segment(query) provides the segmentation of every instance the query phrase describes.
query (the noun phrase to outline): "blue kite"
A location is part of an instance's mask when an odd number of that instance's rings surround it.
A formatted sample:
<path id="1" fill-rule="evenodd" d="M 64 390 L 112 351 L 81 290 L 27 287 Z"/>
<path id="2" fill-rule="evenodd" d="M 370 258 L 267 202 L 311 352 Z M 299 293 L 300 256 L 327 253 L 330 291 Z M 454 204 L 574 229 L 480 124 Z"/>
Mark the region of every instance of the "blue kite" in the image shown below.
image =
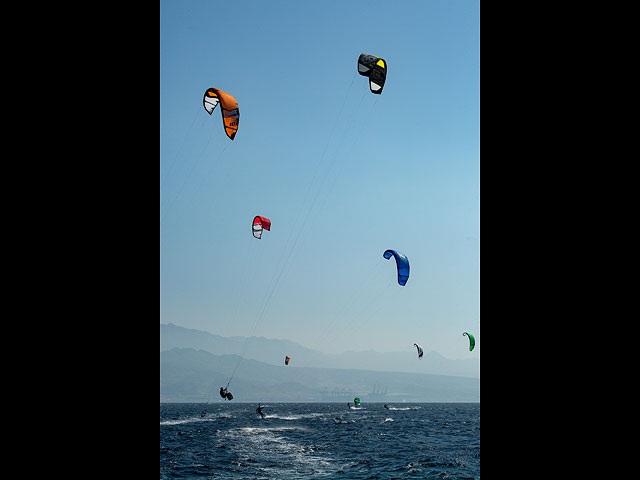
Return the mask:
<path id="1" fill-rule="evenodd" d="M 396 261 L 398 274 L 398 281 L 399 285 L 404 286 L 408 280 L 409 276 L 409 262 L 407 257 L 403 254 L 394 250 L 389 249 L 385 251 L 383 255 L 386 260 L 390 259 L 393 255 Z"/>

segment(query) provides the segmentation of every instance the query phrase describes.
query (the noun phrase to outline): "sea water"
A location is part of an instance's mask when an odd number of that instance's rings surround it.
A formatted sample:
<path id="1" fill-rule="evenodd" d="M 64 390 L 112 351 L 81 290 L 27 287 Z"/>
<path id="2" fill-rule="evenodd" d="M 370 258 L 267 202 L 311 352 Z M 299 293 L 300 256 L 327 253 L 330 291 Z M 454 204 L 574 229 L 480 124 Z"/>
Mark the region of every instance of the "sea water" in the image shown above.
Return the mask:
<path id="1" fill-rule="evenodd" d="M 480 479 L 480 403 L 387 403 L 388 409 L 381 403 L 363 403 L 357 410 L 344 403 L 263 403 L 264 419 L 255 411 L 259 404 L 222 402 L 207 404 L 160 404 L 160 479 L 326 479 Z"/>

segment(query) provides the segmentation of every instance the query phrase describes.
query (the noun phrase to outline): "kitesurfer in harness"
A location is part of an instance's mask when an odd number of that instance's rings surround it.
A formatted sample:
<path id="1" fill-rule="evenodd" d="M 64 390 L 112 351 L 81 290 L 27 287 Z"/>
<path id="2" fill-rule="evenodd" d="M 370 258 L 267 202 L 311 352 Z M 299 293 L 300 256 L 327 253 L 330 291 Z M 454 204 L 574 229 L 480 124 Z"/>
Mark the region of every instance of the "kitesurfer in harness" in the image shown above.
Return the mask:
<path id="1" fill-rule="evenodd" d="M 389 409 L 389 408 L 385 403 L 384 408 Z"/>
<path id="2" fill-rule="evenodd" d="M 256 410 L 259 415 L 261 415 L 262 418 L 265 418 L 265 416 L 263 412 L 262 411 L 262 406 L 259 404 L 258 408 Z"/>
<path id="3" fill-rule="evenodd" d="M 349 401 L 348 404 L 348 408 L 351 408 L 351 405 Z"/>
<path id="4" fill-rule="evenodd" d="M 220 395 L 223 399 L 232 400 L 233 398 L 233 394 L 232 396 L 231 392 L 227 392 L 226 388 L 222 387 L 220 387 Z"/>

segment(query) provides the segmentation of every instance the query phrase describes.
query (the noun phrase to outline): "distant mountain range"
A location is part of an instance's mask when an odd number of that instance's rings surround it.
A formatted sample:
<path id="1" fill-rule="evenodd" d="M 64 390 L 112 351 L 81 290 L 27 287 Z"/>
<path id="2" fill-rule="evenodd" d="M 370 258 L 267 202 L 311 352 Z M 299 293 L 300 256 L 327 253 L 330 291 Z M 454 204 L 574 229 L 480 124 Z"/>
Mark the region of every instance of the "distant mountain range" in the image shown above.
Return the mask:
<path id="1" fill-rule="evenodd" d="M 293 357 L 289 366 L 304 367 L 349 369 L 359 369 L 392 372 L 400 372 L 445 375 L 480 378 L 480 363 L 478 359 L 450 360 L 434 351 L 426 353 L 421 360 L 417 359 L 414 346 L 402 352 L 350 351 L 339 354 L 327 354 L 307 348 L 288 340 L 269 339 L 262 337 L 251 337 L 247 343 L 247 337 L 224 337 L 198 330 L 185 328 L 170 323 L 160 325 L 160 352 L 176 348 L 186 348 L 201 349 L 216 355 L 241 355 L 245 358 L 257 360 L 272 365 L 283 365 L 285 354 Z"/>
<path id="2" fill-rule="evenodd" d="M 206 351 L 187 348 L 175 348 L 160 353 L 160 402 L 220 402 L 219 388 L 226 385 L 235 370 L 229 388 L 236 402 L 352 402 L 355 396 L 359 396 L 363 403 L 375 402 L 479 402 L 479 379 L 437 375 L 345 369 L 335 369 L 269 365 L 263 362 L 245 359 L 235 355 L 214 355 Z"/>
<path id="3" fill-rule="evenodd" d="M 326 355 L 303 347 L 287 340 L 274 340 L 258 337 L 252 338 L 243 358 L 237 355 L 243 349 L 246 339 L 241 337 L 222 337 L 205 332 L 184 328 L 171 324 L 161 324 L 160 347 L 160 402 L 223 402 L 218 393 L 220 386 L 225 386 L 233 374 L 229 389 L 234 395 L 234 401 L 243 402 L 291 401 L 296 402 L 309 401 L 348 402 L 358 395 L 363 402 L 479 402 L 480 378 L 405 372 L 375 371 L 370 365 L 392 358 L 394 354 L 371 352 L 351 352 L 340 355 Z M 424 356 L 421 363 L 430 358 L 447 366 L 450 361 L 432 351 L 432 356 Z M 284 366 L 284 352 L 292 356 L 290 366 Z M 328 366 L 336 363 L 340 368 Z"/>

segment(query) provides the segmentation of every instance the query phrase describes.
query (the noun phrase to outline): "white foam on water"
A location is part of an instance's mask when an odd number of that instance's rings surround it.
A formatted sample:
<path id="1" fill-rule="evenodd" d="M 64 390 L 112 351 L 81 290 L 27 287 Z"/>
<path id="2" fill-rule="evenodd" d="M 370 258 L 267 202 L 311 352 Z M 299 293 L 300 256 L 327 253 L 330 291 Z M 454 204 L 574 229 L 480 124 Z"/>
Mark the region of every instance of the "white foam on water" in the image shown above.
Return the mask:
<path id="1" fill-rule="evenodd" d="M 328 470 L 332 466 L 330 459 L 317 455 L 313 448 L 297 444 L 279 433 L 290 431 L 307 431 L 307 429 L 294 426 L 274 426 L 272 427 L 244 427 L 228 431 L 224 435 L 229 437 L 234 448 L 241 458 L 251 458 L 255 456 L 255 452 L 259 451 L 261 457 L 266 457 L 270 460 L 281 465 L 286 465 L 286 469 L 282 467 L 274 468 L 268 467 L 260 468 L 260 471 L 271 474 L 269 478 L 284 478 L 297 472 L 310 471 L 315 476 L 330 475 L 332 470 Z"/>
<path id="2" fill-rule="evenodd" d="M 290 421 L 294 420 L 298 420 L 302 419 L 319 417 L 328 414 L 320 413 L 312 413 L 308 414 L 288 415 L 282 416 L 275 414 L 265 414 L 265 419 L 277 419 Z"/>
<path id="3" fill-rule="evenodd" d="M 187 418 L 167 420 L 161 421 L 160 424 L 162 426 L 179 425 L 195 423 L 206 422 L 211 422 L 215 421 L 215 417 L 187 417 Z"/>

